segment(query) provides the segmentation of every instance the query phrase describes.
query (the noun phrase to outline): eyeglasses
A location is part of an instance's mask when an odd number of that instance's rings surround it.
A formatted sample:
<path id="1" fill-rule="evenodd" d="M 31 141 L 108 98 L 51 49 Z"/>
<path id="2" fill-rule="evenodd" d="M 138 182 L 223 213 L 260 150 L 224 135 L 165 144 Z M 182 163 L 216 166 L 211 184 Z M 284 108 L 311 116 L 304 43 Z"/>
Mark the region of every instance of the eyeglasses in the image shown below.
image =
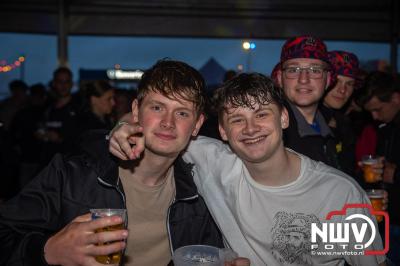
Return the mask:
<path id="1" fill-rule="evenodd" d="M 294 67 L 286 67 L 282 69 L 284 73 L 286 78 L 290 79 L 294 79 L 299 77 L 300 73 L 304 70 L 309 76 L 309 78 L 314 79 L 321 79 L 327 70 L 326 68 L 319 66 L 298 67 L 292 66 Z"/>

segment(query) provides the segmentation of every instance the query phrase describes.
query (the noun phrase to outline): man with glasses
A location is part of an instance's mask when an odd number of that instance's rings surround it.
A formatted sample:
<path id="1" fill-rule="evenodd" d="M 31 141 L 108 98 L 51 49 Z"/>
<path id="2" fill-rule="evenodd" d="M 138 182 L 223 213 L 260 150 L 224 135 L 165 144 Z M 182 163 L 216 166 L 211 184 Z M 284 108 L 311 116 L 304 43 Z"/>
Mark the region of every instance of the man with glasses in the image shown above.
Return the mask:
<path id="1" fill-rule="evenodd" d="M 288 128 L 284 130 L 284 136 L 285 146 L 298 152 L 302 153 L 315 160 L 323 162 L 334 167 L 338 166 L 335 154 L 335 146 L 333 135 L 321 113 L 318 110 L 318 105 L 330 83 L 333 75 L 328 57 L 328 53 L 325 44 L 320 40 L 311 36 L 301 36 L 288 39 L 282 48 L 280 64 L 280 68 L 277 72 L 276 80 L 278 84 L 283 90 L 288 100 L 287 107 L 290 119 Z"/>

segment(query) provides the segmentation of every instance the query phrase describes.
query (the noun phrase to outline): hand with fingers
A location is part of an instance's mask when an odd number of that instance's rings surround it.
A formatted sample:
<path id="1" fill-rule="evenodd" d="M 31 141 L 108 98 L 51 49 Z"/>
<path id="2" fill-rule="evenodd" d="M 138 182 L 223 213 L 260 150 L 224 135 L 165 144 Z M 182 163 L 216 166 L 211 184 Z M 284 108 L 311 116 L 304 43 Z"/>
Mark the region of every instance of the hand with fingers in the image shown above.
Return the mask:
<path id="1" fill-rule="evenodd" d="M 137 122 L 122 120 L 123 123 L 119 123 L 110 133 L 110 137 L 109 150 L 113 155 L 123 160 L 132 160 L 140 158 L 140 156 L 144 149 L 144 138 L 142 133 L 143 129 Z"/>
<path id="2" fill-rule="evenodd" d="M 385 162 L 385 164 L 383 174 L 383 181 L 386 183 L 393 184 L 394 182 L 394 178 L 397 166 L 396 164 L 389 162 Z"/>
<path id="3" fill-rule="evenodd" d="M 106 255 L 121 251 L 126 247 L 125 240 L 128 235 L 128 231 L 124 229 L 122 230 L 96 232 L 96 230 L 106 227 L 117 225 L 122 223 L 122 218 L 117 216 L 107 217 L 91 220 L 91 214 L 86 214 L 76 218 L 57 233 L 48 239 L 44 248 L 45 258 L 46 262 L 50 265 L 77 266 L 99 266 L 103 265 L 95 260 L 95 256 Z M 110 243 L 106 245 L 96 245 L 99 243 Z"/>
<path id="4" fill-rule="evenodd" d="M 374 183 L 379 182 L 383 180 L 382 175 L 384 173 L 385 159 L 382 155 L 380 157 L 368 155 L 364 160 L 357 163 L 360 168 L 363 169 L 364 175 L 364 181 L 367 183 Z"/>

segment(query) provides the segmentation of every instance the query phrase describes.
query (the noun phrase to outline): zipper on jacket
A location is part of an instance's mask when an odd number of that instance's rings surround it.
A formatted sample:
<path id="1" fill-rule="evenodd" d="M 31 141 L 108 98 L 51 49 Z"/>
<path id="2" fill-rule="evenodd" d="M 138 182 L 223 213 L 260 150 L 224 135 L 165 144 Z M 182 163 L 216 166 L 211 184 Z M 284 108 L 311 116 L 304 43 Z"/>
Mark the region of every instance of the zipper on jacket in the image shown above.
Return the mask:
<path id="1" fill-rule="evenodd" d="M 124 207 L 126 208 L 126 201 L 125 196 L 119 188 L 118 186 L 115 186 L 108 183 L 104 181 L 103 181 L 101 177 L 97 177 L 97 180 L 102 184 L 109 187 L 116 189 L 118 191 L 122 198 Z M 119 177 L 118 180 L 119 182 Z"/>
<path id="2" fill-rule="evenodd" d="M 199 196 L 198 194 L 194 195 L 194 196 L 181 199 L 177 200 L 176 200 L 175 196 L 174 199 L 168 208 L 167 215 L 166 223 L 167 229 L 167 231 L 169 243 L 171 255 L 171 257 L 174 253 L 173 244 L 172 244 L 170 228 L 170 222 L 169 224 L 170 216 L 170 212 L 171 208 L 176 202 L 181 201 L 186 201 L 198 198 Z"/>

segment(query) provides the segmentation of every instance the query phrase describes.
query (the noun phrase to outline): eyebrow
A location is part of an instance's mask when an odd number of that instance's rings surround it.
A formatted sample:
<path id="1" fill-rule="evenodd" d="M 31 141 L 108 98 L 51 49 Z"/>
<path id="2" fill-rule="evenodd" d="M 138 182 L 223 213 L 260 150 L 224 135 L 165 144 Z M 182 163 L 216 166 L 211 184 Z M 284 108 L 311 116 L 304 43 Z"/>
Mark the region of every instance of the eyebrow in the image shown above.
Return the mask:
<path id="1" fill-rule="evenodd" d="M 243 115 L 239 114 L 229 114 L 228 112 L 227 117 L 228 120 L 234 118 L 240 117 Z"/>
<path id="2" fill-rule="evenodd" d="M 165 104 L 164 103 L 157 100 L 151 100 L 150 99 L 149 104 L 157 104 L 165 106 Z"/>
<path id="3" fill-rule="evenodd" d="M 166 105 L 166 104 L 157 100 L 149 100 L 149 104 L 155 104 L 162 105 L 164 108 Z M 185 110 L 190 112 L 194 111 L 189 107 L 184 106 L 180 106 L 175 109 L 180 110 Z"/>
<path id="4" fill-rule="evenodd" d="M 299 63 L 300 64 L 292 63 L 290 64 L 285 66 L 282 68 L 293 67 L 298 67 L 302 68 L 311 67 L 319 67 L 323 68 L 326 66 L 323 64 L 315 64 L 303 65 Z"/>

